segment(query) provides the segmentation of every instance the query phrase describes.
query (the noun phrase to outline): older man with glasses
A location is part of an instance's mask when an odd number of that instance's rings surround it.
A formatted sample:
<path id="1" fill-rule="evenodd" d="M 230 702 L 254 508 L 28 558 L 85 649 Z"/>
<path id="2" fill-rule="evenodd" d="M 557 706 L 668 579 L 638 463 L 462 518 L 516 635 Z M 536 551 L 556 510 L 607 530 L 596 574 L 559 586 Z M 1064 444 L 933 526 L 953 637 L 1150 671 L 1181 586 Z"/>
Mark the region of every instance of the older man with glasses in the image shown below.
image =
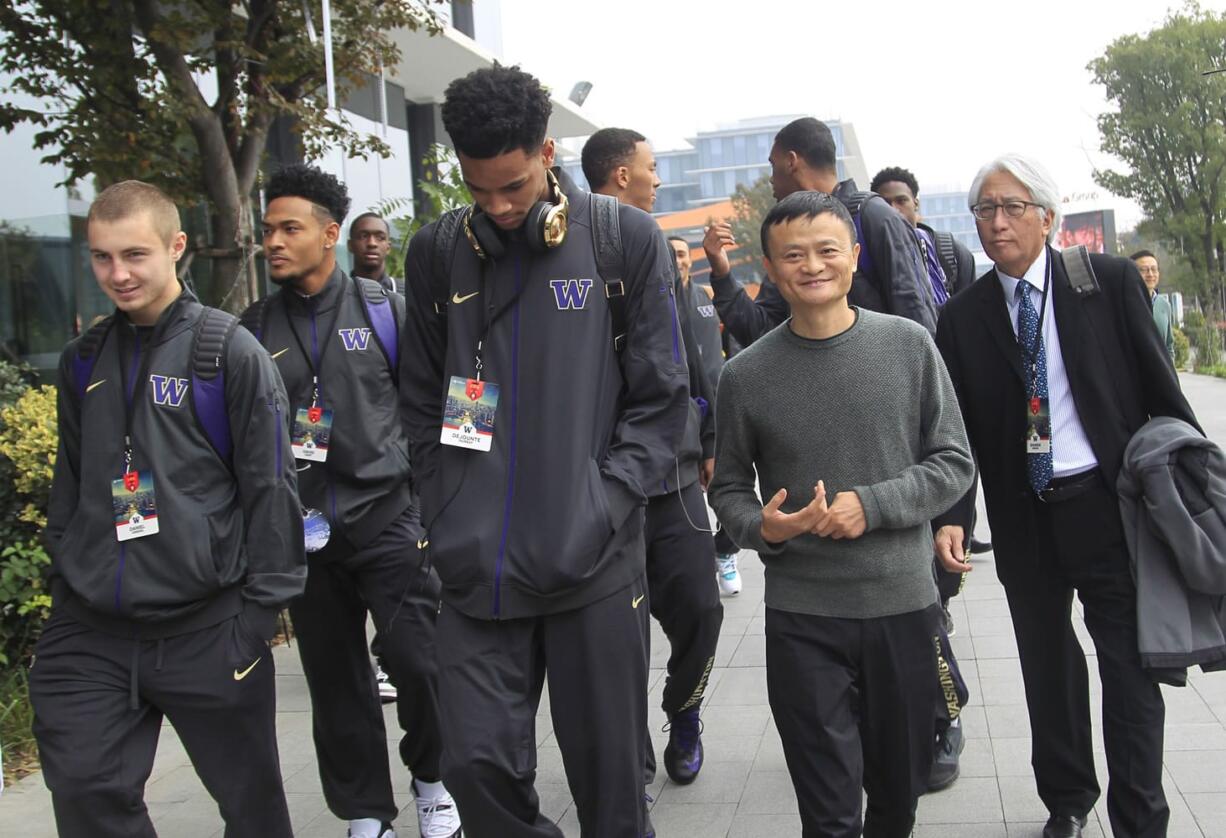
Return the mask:
<path id="1" fill-rule="evenodd" d="M 1159 838 L 1166 835 L 1169 811 L 1162 787 L 1164 704 L 1158 685 L 1143 671 L 1137 644 L 1136 601 L 1115 486 L 1128 439 L 1152 416 L 1172 416 L 1197 424 L 1150 318 L 1148 295 L 1133 262 L 1115 256 L 1090 254 L 1094 283 L 1074 289 L 1062 254 L 1048 246 L 1059 223 L 1060 192 L 1041 164 L 1012 153 L 983 166 L 971 186 L 970 205 L 984 249 L 996 266 L 943 308 L 935 336 L 958 395 L 970 442 L 976 453 L 996 549 L 997 573 L 1005 588 L 1017 641 L 1032 732 L 1032 761 L 1039 795 L 1050 812 L 1043 838 L 1078 838 L 1100 791 L 1094 768 L 1087 665 L 1070 620 L 1073 591 L 1077 591 L 1095 647 L 1103 689 L 1103 724 L 1109 782 L 1106 807 L 1117 838 Z M 970 571 L 962 551 L 963 528 L 970 522 L 975 498 L 969 496 L 939 521 L 935 548 L 946 570 Z"/>

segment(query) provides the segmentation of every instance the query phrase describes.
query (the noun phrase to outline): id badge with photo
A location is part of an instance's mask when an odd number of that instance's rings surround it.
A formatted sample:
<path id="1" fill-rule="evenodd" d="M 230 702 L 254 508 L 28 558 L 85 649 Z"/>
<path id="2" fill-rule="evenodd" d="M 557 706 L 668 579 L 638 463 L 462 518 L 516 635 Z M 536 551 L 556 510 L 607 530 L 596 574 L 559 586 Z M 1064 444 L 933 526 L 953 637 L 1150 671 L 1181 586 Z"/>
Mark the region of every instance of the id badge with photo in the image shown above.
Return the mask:
<path id="1" fill-rule="evenodd" d="M 1035 396 L 1027 401 L 1025 443 L 1027 454 L 1051 454 L 1051 426 L 1049 402 L 1047 398 Z"/>
<path id="2" fill-rule="evenodd" d="M 296 413 L 291 436 L 291 448 L 295 458 L 315 462 L 326 462 L 332 432 L 333 410 L 313 406 L 309 408 L 299 408 Z"/>
<path id="3" fill-rule="evenodd" d="M 159 530 L 156 498 L 152 471 L 126 472 L 121 478 L 112 481 L 112 500 L 113 514 L 117 537 L 120 542 L 156 534 Z"/>
<path id="4" fill-rule="evenodd" d="M 499 392 L 498 385 L 491 382 L 452 376 L 447 394 L 440 440 L 442 444 L 486 452 L 491 451 Z"/>

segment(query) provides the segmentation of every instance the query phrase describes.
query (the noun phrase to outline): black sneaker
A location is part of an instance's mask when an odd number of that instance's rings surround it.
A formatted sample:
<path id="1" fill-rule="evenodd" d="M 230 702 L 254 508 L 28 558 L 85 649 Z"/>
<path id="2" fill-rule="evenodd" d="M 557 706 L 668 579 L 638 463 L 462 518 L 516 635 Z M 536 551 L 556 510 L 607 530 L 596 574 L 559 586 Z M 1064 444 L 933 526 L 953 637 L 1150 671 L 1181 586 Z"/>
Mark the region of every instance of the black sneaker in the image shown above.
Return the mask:
<path id="1" fill-rule="evenodd" d="M 676 783 L 682 785 L 692 783 L 701 769 L 704 755 L 701 739 L 701 723 L 699 715 L 700 707 L 695 706 L 674 715 L 666 727 L 669 733 L 669 740 L 663 755 L 664 766 L 669 777 Z"/>
<path id="2" fill-rule="evenodd" d="M 970 544 L 970 553 L 973 555 L 977 555 L 994 551 L 991 541 L 983 542 L 972 537 Z"/>
<path id="3" fill-rule="evenodd" d="M 959 756 L 965 746 L 961 726 L 951 726 L 937 739 L 935 756 L 930 772 L 928 787 L 929 792 L 942 790 L 953 784 L 959 776 Z"/>

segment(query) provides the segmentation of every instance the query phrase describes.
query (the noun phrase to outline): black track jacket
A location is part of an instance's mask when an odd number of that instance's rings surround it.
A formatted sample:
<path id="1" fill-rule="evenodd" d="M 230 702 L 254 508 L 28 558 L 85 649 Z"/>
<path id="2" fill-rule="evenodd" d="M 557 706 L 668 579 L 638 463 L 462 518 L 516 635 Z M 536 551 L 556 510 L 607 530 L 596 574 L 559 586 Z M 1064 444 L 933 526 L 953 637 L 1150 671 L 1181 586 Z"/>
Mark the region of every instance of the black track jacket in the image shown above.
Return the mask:
<path id="1" fill-rule="evenodd" d="M 62 354 L 58 374 L 58 419 L 59 439 L 46 530 L 52 561 L 50 577 L 55 604 L 94 629 L 123 636 L 167 637 L 215 624 L 243 611 L 253 631 L 270 638 L 277 610 L 302 592 L 306 573 L 302 522 L 289 443 L 286 393 L 272 361 L 250 334 L 238 327 L 230 337 L 224 362 L 225 402 L 233 444 L 231 463 L 223 462 L 199 426 L 189 392 L 195 325 L 205 309 L 186 289 L 163 313 L 146 341 L 120 311 L 97 350 L 97 359 L 83 399 L 79 397 L 73 367 L 80 338 L 69 343 Z M 127 388 L 133 388 L 132 470 L 153 472 L 160 530 L 154 535 L 118 542 L 112 504 L 112 482 L 124 474 L 125 401 Z M 151 375 L 180 379 L 177 401 L 151 384 Z"/>
<path id="2" fill-rule="evenodd" d="M 356 548 L 364 547 L 411 504 L 409 452 L 398 410 L 397 381 L 386 353 L 366 316 L 360 283 L 375 283 L 371 280 L 350 277 L 337 267 L 320 293 L 306 298 L 287 288 L 275 293 L 263 304 L 259 340 L 271 353 L 289 394 L 291 420 L 298 409 L 312 406 L 313 367 L 318 370 L 319 406 L 334 411 L 327 462 L 299 461 L 299 494 L 305 506 L 324 512 L 334 532 L 324 555 L 337 546 L 340 534 Z M 404 306 L 399 294 L 387 294 L 398 328 L 402 328 Z"/>
<path id="3" fill-rule="evenodd" d="M 472 617 L 490 619 L 536 616 L 582 607 L 628 586 L 645 571 L 642 507 L 651 491 L 672 470 L 689 408 L 686 363 L 673 296 L 674 259 L 652 217 L 634 207 L 619 206 L 628 333 L 624 350 L 614 352 L 609 308 L 595 260 L 589 195 L 559 175 L 570 203 L 569 232 L 561 247 L 535 254 L 515 235 L 508 236 L 505 258 L 483 264 L 462 233 L 457 239 L 444 313 L 438 315 L 430 285 L 436 224 L 427 225 L 412 239 L 406 260 L 407 312 L 401 356 L 401 396 L 433 564 L 443 583 L 443 602 Z M 482 379 L 500 386 L 492 451 L 482 452 L 440 445 L 440 427 L 450 377 L 471 378 L 479 340 L 484 364 Z"/>

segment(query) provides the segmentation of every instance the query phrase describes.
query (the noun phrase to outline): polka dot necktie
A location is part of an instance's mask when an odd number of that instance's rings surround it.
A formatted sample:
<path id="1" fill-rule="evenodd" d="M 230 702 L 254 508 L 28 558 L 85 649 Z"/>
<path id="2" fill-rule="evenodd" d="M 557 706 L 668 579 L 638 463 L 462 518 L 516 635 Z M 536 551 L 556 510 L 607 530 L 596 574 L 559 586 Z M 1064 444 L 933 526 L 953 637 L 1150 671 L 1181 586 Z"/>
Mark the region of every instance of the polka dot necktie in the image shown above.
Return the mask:
<path id="1" fill-rule="evenodd" d="M 1016 297 L 1019 304 L 1018 335 L 1027 376 L 1033 379 L 1033 392 L 1028 394 L 1028 398 L 1048 399 L 1048 385 L 1045 346 L 1038 334 L 1039 318 L 1028 291 L 1032 286 L 1023 279 L 1016 285 Z M 1036 493 L 1041 492 L 1051 481 L 1053 474 L 1052 453 L 1027 453 L 1027 464 L 1030 483 Z"/>

